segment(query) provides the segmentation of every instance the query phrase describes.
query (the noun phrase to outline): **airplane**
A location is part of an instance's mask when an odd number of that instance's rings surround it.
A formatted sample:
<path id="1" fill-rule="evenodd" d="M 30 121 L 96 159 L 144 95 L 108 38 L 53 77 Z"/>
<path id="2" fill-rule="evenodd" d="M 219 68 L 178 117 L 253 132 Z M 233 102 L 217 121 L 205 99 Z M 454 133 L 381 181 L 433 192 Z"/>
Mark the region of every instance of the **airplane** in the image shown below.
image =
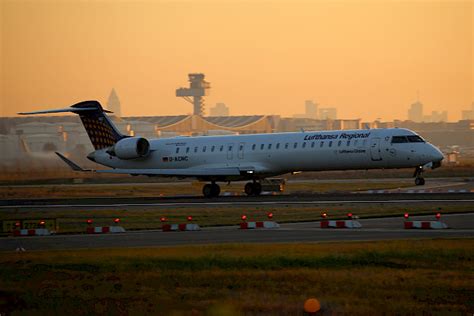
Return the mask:
<path id="1" fill-rule="evenodd" d="M 95 163 L 112 168 L 103 170 L 83 169 L 60 153 L 55 153 L 75 171 L 120 174 L 186 178 L 194 178 L 203 182 L 210 182 L 203 186 L 202 193 L 207 198 L 219 196 L 221 190 L 217 182 L 248 181 L 243 189 L 248 196 L 259 196 L 262 190 L 261 181 L 266 178 L 283 174 L 308 171 L 349 170 L 406 168 L 414 168 L 415 185 L 424 185 L 423 173 L 426 168 L 434 169 L 440 167 L 444 156 L 439 149 L 428 142 L 411 130 L 398 128 L 355 130 L 292 132 L 283 133 L 188 137 L 182 136 L 149 140 L 139 136 L 126 136 L 119 131 L 106 114 L 111 112 L 102 108 L 98 101 L 84 101 L 66 108 L 41 111 L 18 113 L 22 115 L 70 112 L 78 114 L 95 149 L 86 157 Z"/>

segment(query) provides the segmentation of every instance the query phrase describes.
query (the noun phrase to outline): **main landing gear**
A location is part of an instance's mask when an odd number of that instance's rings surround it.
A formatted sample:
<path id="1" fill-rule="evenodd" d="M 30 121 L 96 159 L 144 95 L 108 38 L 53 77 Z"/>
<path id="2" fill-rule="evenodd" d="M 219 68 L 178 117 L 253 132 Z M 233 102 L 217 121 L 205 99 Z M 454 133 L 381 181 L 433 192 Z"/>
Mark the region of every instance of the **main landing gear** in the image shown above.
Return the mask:
<path id="1" fill-rule="evenodd" d="M 204 197 L 208 198 L 217 197 L 219 196 L 220 192 L 220 186 L 214 182 L 210 183 L 212 184 L 207 184 L 203 186 L 203 190 L 202 190 Z"/>
<path id="2" fill-rule="evenodd" d="M 204 185 L 202 191 L 204 197 L 209 198 L 218 197 L 220 193 L 220 186 L 214 182 L 212 182 L 212 183 Z M 244 190 L 247 195 L 250 196 L 258 196 L 261 194 L 262 190 L 262 185 L 258 182 L 254 181 L 252 182 L 248 182 L 245 186 Z"/>
<path id="3" fill-rule="evenodd" d="M 255 182 L 248 182 L 245 186 L 244 190 L 247 195 L 250 196 L 257 196 L 261 194 L 262 188 L 261 184 L 259 182 L 253 181 Z"/>
<path id="4" fill-rule="evenodd" d="M 417 186 L 420 185 L 424 185 L 425 183 L 425 179 L 423 177 L 423 171 L 424 171 L 422 166 L 418 166 L 415 170 L 414 175 L 415 179 L 415 183 Z"/>

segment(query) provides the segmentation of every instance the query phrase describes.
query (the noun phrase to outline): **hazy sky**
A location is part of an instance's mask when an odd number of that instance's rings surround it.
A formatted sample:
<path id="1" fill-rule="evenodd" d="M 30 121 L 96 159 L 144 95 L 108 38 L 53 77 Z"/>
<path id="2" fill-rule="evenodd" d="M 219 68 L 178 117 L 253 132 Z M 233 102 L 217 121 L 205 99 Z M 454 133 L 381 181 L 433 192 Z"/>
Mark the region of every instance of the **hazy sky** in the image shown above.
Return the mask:
<path id="1" fill-rule="evenodd" d="M 96 99 L 105 104 L 111 89 L 115 88 L 123 106 L 123 115 L 172 115 L 192 113 L 192 106 L 175 96 L 175 89 L 187 85 L 188 72 L 204 72 L 212 88 L 206 101 L 207 107 L 223 101 L 231 108 L 231 114 L 278 114 L 286 116 L 304 112 L 304 99 L 313 99 L 323 106 L 336 106 L 341 118 L 384 119 L 405 118 L 409 104 L 416 100 L 417 90 L 426 110 L 449 110 L 449 120 L 459 120 L 461 109 L 466 109 L 474 99 L 474 1 L 294 1 L 290 0 L 244 1 L 227 0 L 211 1 L 42 1 L 0 0 L 1 56 L 1 115 L 12 115 L 16 112 L 66 106 L 86 99 Z"/>

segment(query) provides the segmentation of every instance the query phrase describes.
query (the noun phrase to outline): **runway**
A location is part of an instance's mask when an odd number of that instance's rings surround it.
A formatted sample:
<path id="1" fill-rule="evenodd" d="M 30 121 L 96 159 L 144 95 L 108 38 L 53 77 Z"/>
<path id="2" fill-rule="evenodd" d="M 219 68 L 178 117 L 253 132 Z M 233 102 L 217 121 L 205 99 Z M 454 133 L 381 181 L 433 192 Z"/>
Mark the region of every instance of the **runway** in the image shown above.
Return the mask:
<path id="1" fill-rule="evenodd" d="M 35 250 L 49 250 L 72 249 L 147 247 L 206 244 L 245 243 L 280 243 L 362 241 L 406 239 L 459 238 L 474 238 L 474 213 L 458 214 L 444 215 L 442 219 L 451 229 L 439 230 L 409 230 L 403 229 L 403 219 L 398 218 L 364 219 L 360 221 L 362 225 L 362 229 L 321 229 L 318 222 L 294 223 L 282 224 L 280 229 L 254 230 L 240 230 L 237 226 L 215 227 L 205 228 L 201 231 L 191 232 L 137 231 L 118 234 L 90 235 L 63 235 L 40 237 L 30 237 L 16 238 L 10 237 L 0 238 L 0 251 L 13 251 L 20 245 L 28 251 Z M 432 216 L 420 216 L 411 218 L 413 220 L 433 220 Z"/>
<path id="2" fill-rule="evenodd" d="M 78 198 L 40 199 L 22 199 L 0 200 L 0 209 L 25 208 L 80 208 L 89 207 L 100 208 L 144 206 L 164 207 L 175 206 L 188 206 L 231 205 L 238 206 L 267 205 L 300 205 L 309 204 L 313 205 L 322 204 L 387 204 L 440 202 L 459 203 L 474 203 L 474 193 L 469 192 L 457 193 L 397 193 L 358 193 L 329 194 L 269 195 L 256 197 L 240 196 L 232 196 L 209 199 L 201 197 L 161 197 L 157 198 L 153 197 L 110 197 Z"/>

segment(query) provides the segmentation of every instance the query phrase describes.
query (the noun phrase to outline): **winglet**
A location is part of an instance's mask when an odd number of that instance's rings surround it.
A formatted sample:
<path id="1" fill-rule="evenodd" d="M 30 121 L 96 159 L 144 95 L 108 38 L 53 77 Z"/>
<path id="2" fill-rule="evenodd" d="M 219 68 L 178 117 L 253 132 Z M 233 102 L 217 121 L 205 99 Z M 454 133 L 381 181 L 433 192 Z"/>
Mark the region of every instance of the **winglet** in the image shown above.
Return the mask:
<path id="1" fill-rule="evenodd" d="M 67 158 L 65 156 L 58 152 L 55 152 L 59 157 L 62 160 L 69 166 L 70 166 L 73 171 L 80 171 L 82 172 L 86 171 L 90 171 L 92 170 L 83 169 L 83 168 L 79 166 L 75 163 Z"/>

